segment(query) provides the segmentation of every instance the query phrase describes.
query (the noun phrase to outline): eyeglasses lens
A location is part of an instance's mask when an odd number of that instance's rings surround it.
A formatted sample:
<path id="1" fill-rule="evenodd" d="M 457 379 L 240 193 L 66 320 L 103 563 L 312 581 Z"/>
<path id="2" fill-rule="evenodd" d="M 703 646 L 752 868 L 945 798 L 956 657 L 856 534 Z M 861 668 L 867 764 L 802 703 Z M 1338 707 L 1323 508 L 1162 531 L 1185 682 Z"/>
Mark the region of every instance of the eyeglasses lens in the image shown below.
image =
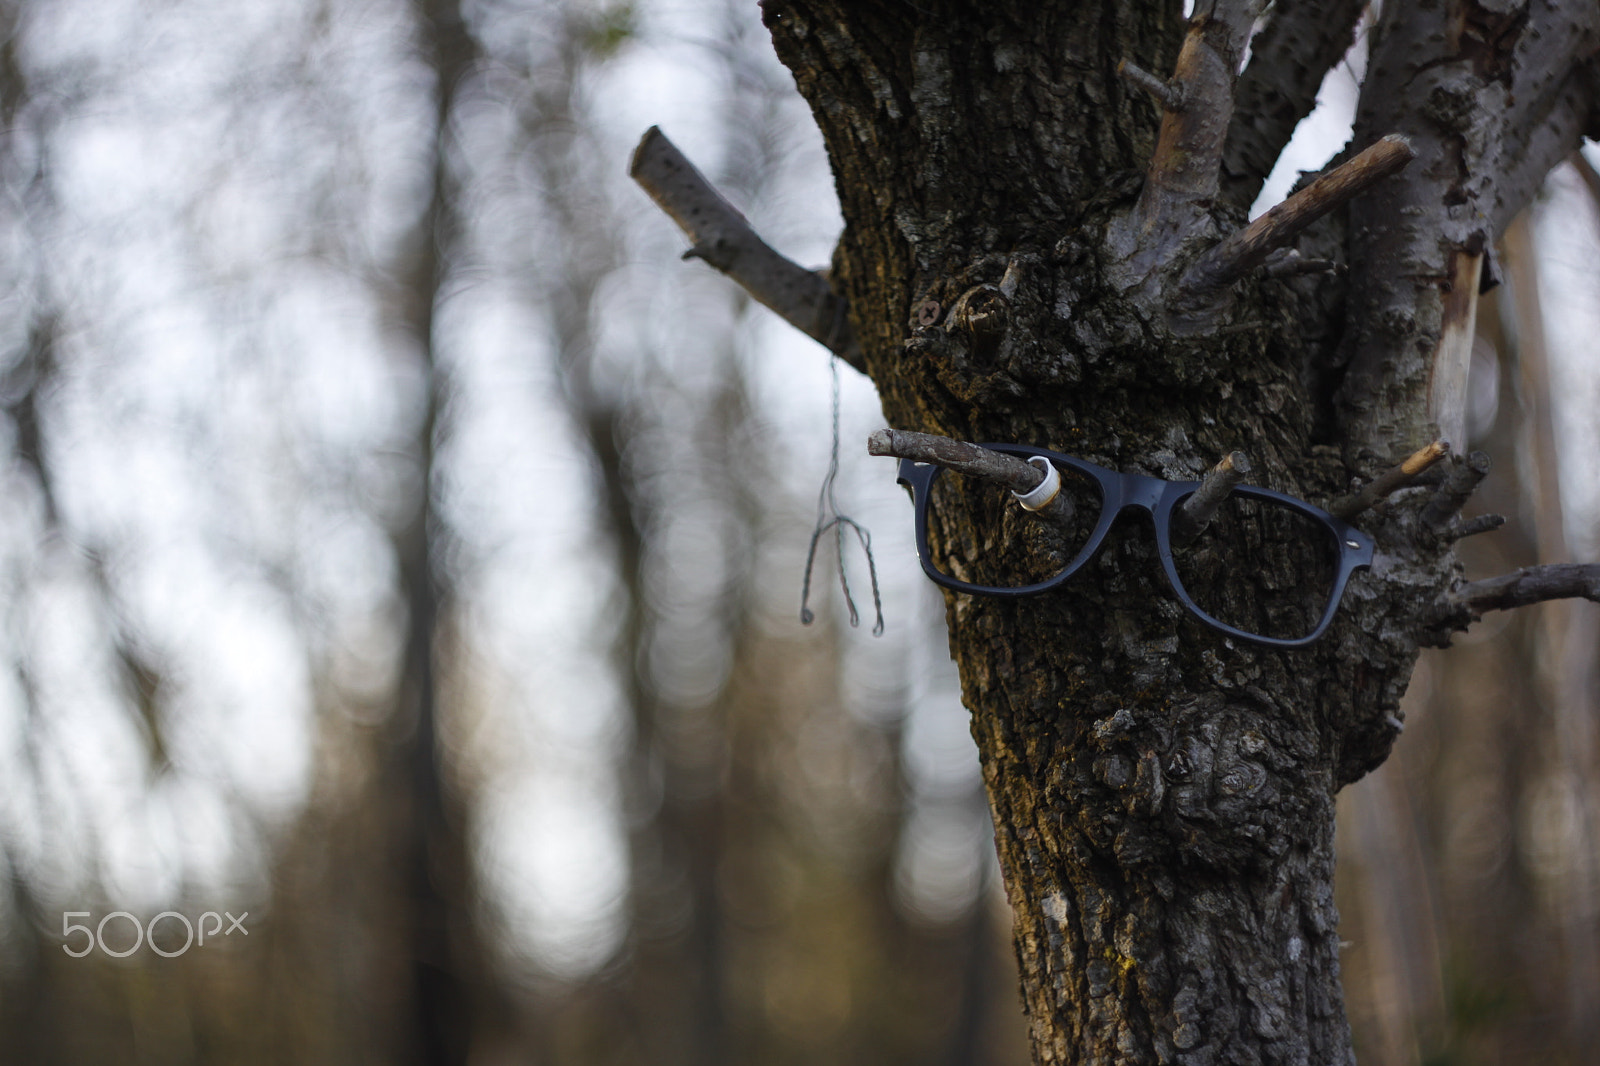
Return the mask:
<path id="1" fill-rule="evenodd" d="M 1224 501 L 1197 539 L 1183 547 L 1173 543 L 1173 559 L 1181 587 L 1201 610 L 1219 621 L 1250 634 L 1290 641 L 1311 635 L 1331 600 L 1340 549 L 1330 528 L 1292 508 L 1270 500 L 1236 494 Z"/>
<path id="2" fill-rule="evenodd" d="M 1057 501 L 1038 513 L 1022 509 L 1007 489 L 985 480 L 941 468 L 931 483 L 928 508 L 929 538 L 933 566 L 942 574 L 971 584 L 999 588 L 1018 588 L 1050 580 L 1064 572 L 1090 538 L 1102 510 L 1099 484 L 1070 468 L 1058 465 L 1062 483 Z"/>

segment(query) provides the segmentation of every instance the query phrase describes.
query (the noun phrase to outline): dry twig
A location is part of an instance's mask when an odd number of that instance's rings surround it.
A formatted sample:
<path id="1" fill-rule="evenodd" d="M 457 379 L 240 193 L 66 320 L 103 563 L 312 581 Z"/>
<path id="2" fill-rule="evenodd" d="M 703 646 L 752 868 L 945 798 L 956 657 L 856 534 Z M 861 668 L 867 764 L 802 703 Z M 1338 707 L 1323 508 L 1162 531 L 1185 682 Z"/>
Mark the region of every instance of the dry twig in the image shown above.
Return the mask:
<path id="1" fill-rule="evenodd" d="M 1181 288 L 1195 296 L 1228 286 L 1265 261 L 1271 253 L 1290 244 L 1307 226 L 1385 177 L 1404 167 L 1416 155 L 1409 141 L 1404 137 L 1392 133 L 1311 183 L 1202 255 L 1185 275 Z"/>
<path id="2" fill-rule="evenodd" d="M 1328 508 L 1330 514 L 1347 521 L 1366 510 L 1398 489 L 1414 482 L 1417 477 L 1449 453 L 1449 445 L 1440 439 L 1414 453 L 1402 462 L 1380 475 L 1355 494 L 1336 501 Z"/>

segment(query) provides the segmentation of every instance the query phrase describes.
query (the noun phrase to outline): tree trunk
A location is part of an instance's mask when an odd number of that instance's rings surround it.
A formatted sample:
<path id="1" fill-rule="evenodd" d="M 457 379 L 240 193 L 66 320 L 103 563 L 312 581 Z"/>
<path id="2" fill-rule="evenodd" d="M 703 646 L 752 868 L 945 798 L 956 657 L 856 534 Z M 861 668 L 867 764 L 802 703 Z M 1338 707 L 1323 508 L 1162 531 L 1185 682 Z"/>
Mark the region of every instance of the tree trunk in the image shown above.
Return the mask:
<path id="1" fill-rule="evenodd" d="M 1442 225 L 1423 254 L 1401 240 L 1347 244 L 1344 213 L 1333 211 L 1301 245 L 1336 258 L 1405 265 L 1405 285 L 1370 276 L 1262 278 L 1243 265 L 1237 286 L 1199 287 L 1192 263 L 1244 217 L 1219 191 L 1218 158 L 1251 5 L 1201 4 L 1186 38 L 1179 5 L 1113 0 L 1067 5 L 765 0 L 764 19 L 823 130 L 846 222 L 830 275 L 891 426 L 967 440 L 1030 443 L 1123 471 L 1189 481 L 1236 447 L 1248 450 L 1257 483 L 1323 505 L 1432 438 L 1440 419 L 1428 405 L 1429 373 L 1474 300 L 1484 231 Z M 1148 524 L 1119 523 L 1099 561 L 1051 594 L 1013 599 L 947 593 L 948 627 L 989 791 L 1037 1063 L 1340 1063 L 1352 1060 L 1339 983 L 1337 916 L 1332 902 L 1334 793 L 1381 762 L 1402 726 L 1397 709 L 1420 644 L 1463 619 L 1442 617 L 1441 598 L 1459 579 L 1449 536 L 1416 494 L 1358 520 L 1378 540 L 1378 564 L 1351 584 L 1332 630 L 1309 648 L 1282 650 L 1234 642 L 1196 620 L 1169 593 Z M 1372 384 L 1388 340 L 1347 326 L 1345 292 L 1422 355 L 1423 375 Z M 995 531 L 958 517 L 933 531 L 934 551 L 973 559 L 1005 549 Z M 1182 107 L 1172 111 L 1116 76 L 1122 59 L 1152 72 L 1176 69 Z M 1271 164 L 1298 115 L 1271 132 L 1236 113 L 1229 141 Z M 1444 118 L 1412 130 L 1392 101 L 1385 112 L 1429 154 L 1451 135 Z M 1361 216 L 1432 195 L 1443 213 L 1437 168 Z M 1301 575 L 1268 551 L 1246 583 L 1281 588 Z M 1451 59 L 1481 86 L 1494 79 L 1457 33 Z M 1231 157 L 1227 189 L 1251 195 L 1263 176 Z M 1312 36 L 1349 35 L 1357 10 L 1347 4 Z M 1302 113 L 1330 60 L 1299 76 Z M 1305 34 L 1286 33 L 1275 46 L 1292 53 Z M 1415 27 L 1388 28 L 1397 43 Z"/>
<path id="2" fill-rule="evenodd" d="M 416 478 L 412 511 L 392 535 L 408 618 L 403 665 L 382 773 L 389 804 L 396 881 L 403 886 L 408 1024 L 405 1060 L 426 1066 L 448 1066 L 468 1061 L 474 1040 L 495 1014 L 488 973 L 488 951 L 470 914 L 475 889 L 464 807 L 449 781 L 445 746 L 442 742 L 439 661 L 446 643 L 449 575 L 443 563 L 443 530 L 433 498 L 437 451 L 451 389 L 439 356 L 437 316 L 461 236 L 450 127 L 460 87 L 480 57 L 456 0 L 424 0 L 419 5 L 419 48 L 436 82 L 429 197 L 414 236 L 413 254 L 397 273 L 404 283 L 395 296 L 404 324 L 416 344 L 426 392 L 425 407 L 416 430 Z"/>

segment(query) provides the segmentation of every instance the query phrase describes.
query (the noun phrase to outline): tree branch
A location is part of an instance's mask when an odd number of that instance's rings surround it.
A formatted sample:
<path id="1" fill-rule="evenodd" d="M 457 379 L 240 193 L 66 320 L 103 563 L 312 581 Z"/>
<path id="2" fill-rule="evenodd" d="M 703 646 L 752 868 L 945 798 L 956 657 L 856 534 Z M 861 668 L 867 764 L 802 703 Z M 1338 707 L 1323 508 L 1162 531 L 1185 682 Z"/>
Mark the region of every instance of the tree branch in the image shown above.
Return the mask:
<path id="1" fill-rule="evenodd" d="M 648 129 L 632 157 L 629 173 L 693 243 L 685 258 L 696 257 L 729 276 L 759 302 L 839 356 L 852 367 L 865 372 L 864 358 L 849 324 L 846 306 L 821 275 L 791 262 L 762 241 L 741 213 L 722 197 L 658 127 Z"/>
<path id="2" fill-rule="evenodd" d="M 1253 202 L 1300 120 L 1310 113 L 1325 75 L 1349 49 L 1366 0 L 1276 0 L 1266 25 L 1252 40 L 1250 61 L 1239 79 L 1234 110 L 1222 162 L 1222 196 L 1242 208 Z"/>
<path id="3" fill-rule="evenodd" d="M 1018 458 L 973 444 L 937 435 L 882 428 L 868 437 L 868 453 L 877 456 L 889 456 L 938 465 L 957 472 L 987 480 L 1019 494 L 1025 494 L 1037 487 L 1046 477 L 1038 467 Z M 1071 519 L 1075 510 L 1068 493 L 1058 493 L 1055 498 L 1036 513 L 1044 517 L 1064 522 Z"/>
<path id="4" fill-rule="evenodd" d="M 1595 89 L 1594 62 L 1586 69 L 1581 65 L 1574 67 L 1563 81 L 1553 84 L 1543 96 L 1523 101 L 1504 122 L 1492 170 L 1496 176 L 1490 222 L 1494 234 L 1501 234 L 1514 216 L 1534 200 L 1550 170 L 1564 159 L 1578 155 L 1586 130 L 1592 130 L 1599 103 Z"/>
<path id="5" fill-rule="evenodd" d="M 1512 609 L 1550 600 L 1566 598 L 1585 598 L 1600 604 L 1600 564 L 1559 563 L 1530 566 L 1499 577 L 1466 583 L 1450 597 L 1456 605 L 1466 608 L 1475 619 L 1487 611 Z"/>
<path id="6" fill-rule="evenodd" d="M 1582 145 L 1584 136 L 1600 136 L 1600 5 L 1581 0 L 1551 3 L 1534 3 L 1527 5 L 1527 25 L 1516 39 L 1511 59 L 1515 92 L 1501 116 L 1492 169 L 1494 201 L 1488 211 L 1496 236 L 1538 194 L 1550 169 Z"/>
<path id="7" fill-rule="evenodd" d="M 1201 256 L 1185 274 L 1180 287 L 1189 295 L 1198 295 L 1228 286 L 1265 261 L 1271 253 L 1290 244 L 1307 226 L 1410 162 L 1415 153 L 1408 139 L 1392 133 L 1317 179 Z"/>
<path id="8" fill-rule="evenodd" d="M 1170 534 L 1173 545 L 1178 548 L 1189 544 L 1203 531 L 1218 508 L 1251 471 L 1251 465 L 1244 452 L 1234 451 L 1223 458 L 1205 476 L 1199 488 L 1185 500 L 1174 514 Z"/>
<path id="9" fill-rule="evenodd" d="M 1212 4 L 1198 3 L 1170 82 L 1185 103 L 1181 110 L 1169 110 L 1163 123 L 1149 173 L 1149 184 L 1159 194 L 1213 199 L 1218 186 L 1218 172 L 1233 102 L 1233 92 L 1242 53 L 1260 5 L 1259 0 L 1213 0 Z"/>
<path id="10" fill-rule="evenodd" d="M 1183 95 L 1180 87 L 1172 82 L 1164 80 L 1125 59 L 1118 64 L 1117 72 L 1126 82 L 1149 93 L 1158 100 L 1166 111 L 1181 111 L 1183 107 Z"/>
<path id="11" fill-rule="evenodd" d="M 1343 520 L 1348 521 L 1405 485 L 1412 483 L 1415 479 L 1449 453 L 1449 445 L 1440 439 L 1428 445 L 1376 478 L 1357 493 L 1336 501 L 1328 507 L 1329 513 Z"/>
<path id="12" fill-rule="evenodd" d="M 1302 257 L 1296 249 L 1286 249 L 1282 253 L 1270 256 L 1264 265 L 1267 275 L 1274 277 L 1288 277 L 1306 274 L 1321 273 L 1343 274 L 1347 272 L 1343 264 L 1330 259 Z"/>
<path id="13" fill-rule="evenodd" d="M 1497 530 L 1506 524 L 1507 520 L 1505 516 L 1497 513 L 1485 513 L 1473 518 L 1453 523 L 1446 527 L 1442 534 L 1447 540 L 1454 541 Z"/>
<path id="14" fill-rule="evenodd" d="M 868 437 L 868 454 L 876 456 L 889 456 L 938 465 L 972 476 L 983 478 L 1020 493 L 1026 493 L 1039 485 L 1045 476 L 1037 467 L 1021 459 L 972 444 L 933 434 L 881 428 Z"/>

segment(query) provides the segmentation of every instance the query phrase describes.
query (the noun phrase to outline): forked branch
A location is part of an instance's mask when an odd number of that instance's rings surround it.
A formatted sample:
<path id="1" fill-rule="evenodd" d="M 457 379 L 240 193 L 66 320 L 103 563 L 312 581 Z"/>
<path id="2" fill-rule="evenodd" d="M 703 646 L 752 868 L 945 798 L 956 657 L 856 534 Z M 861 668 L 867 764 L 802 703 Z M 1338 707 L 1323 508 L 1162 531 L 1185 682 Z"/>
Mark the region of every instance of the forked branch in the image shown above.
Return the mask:
<path id="1" fill-rule="evenodd" d="M 1570 598 L 1585 598 L 1600 604 L 1600 564 L 1559 563 L 1530 566 L 1502 576 L 1467 583 L 1453 594 L 1452 601 L 1467 609 L 1475 619 L 1487 611 L 1511 609 L 1555 599 Z"/>
<path id="2" fill-rule="evenodd" d="M 1169 260 L 1195 235 L 1211 231 L 1210 211 L 1217 197 L 1222 154 L 1233 104 L 1233 90 L 1243 51 L 1260 5 L 1259 0 L 1199 0 L 1170 80 L 1166 83 L 1124 63 L 1123 76 L 1162 98 L 1165 113 L 1136 208 L 1122 223 L 1128 228 L 1111 243 L 1120 247 L 1126 272 L 1141 279 Z"/>
<path id="3" fill-rule="evenodd" d="M 1258 0 L 1215 0 L 1197 3 L 1170 84 L 1183 106 L 1168 109 L 1151 162 L 1146 193 L 1186 200 L 1192 197 L 1215 198 L 1224 142 L 1233 105 L 1233 92 L 1244 47 L 1261 5 Z"/>
<path id="4" fill-rule="evenodd" d="M 789 260 L 766 244 L 738 211 L 707 180 L 657 126 L 648 129 L 634 153 L 629 173 L 693 242 L 684 258 L 697 257 L 730 277 L 759 302 L 860 370 L 865 371 L 861 350 L 852 333 L 843 299 L 835 294 L 824 277 Z"/>
<path id="5" fill-rule="evenodd" d="M 1310 184 L 1201 256 L 1183 277 L 1182 290 L 1195 296 L 1227 287 L 1264 262 L 1275 251 L 1292 243 L 1309 225 L 1379 181 L 1404 167 L 1416 155 L 1409 141 L 1401 135 L 1390 134 Z"/>

